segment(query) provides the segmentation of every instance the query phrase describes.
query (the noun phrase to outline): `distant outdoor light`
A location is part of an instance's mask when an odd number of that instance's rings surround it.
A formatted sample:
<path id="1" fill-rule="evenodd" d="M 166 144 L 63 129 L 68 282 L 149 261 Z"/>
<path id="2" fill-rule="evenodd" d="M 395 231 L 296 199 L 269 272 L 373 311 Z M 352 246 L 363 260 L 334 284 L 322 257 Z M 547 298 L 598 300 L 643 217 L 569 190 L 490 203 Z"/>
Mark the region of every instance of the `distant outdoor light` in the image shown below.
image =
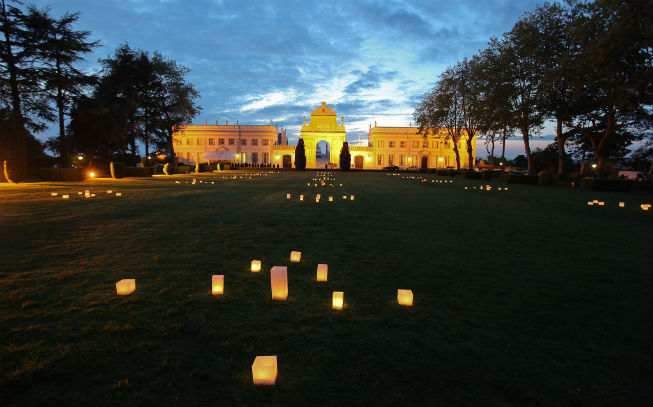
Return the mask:
<path id="1" fill-rule="evenodd" d="M 251 271 L 254 272 L 259 272 L 261 269 L 261 261 L 259 260 L 252 260 L 251 263 Z"/>
<path id="2" fill-rule="evenodd" d="M 504 165 L 502 161 L 500 164 L 502 167 Z"/>
<path id="3" fill-rule="evenodd" d="M 318 264 L 317 269 L 317 280 L 318 282 L 322 282 L 327 281 L 328 271 L 328 265 L 326 264 Z"/>
<path id="4" fill-rule="evenodd" d="M 83 160 L 83 156 L 79 155 L 81 156 L 78 156 L 78 160 Z"/>
<path id="5" fill-rule="evenodd" d="M 293 262 L 300 262 L 301 258 L 301 252 L 299 251 L 291 251 L 290 257 L 290 261 Z"/>
<path id="6" fill-rule="evenodd" d="M 135 279 L 122 279 L 116 283 L 116 290 L 118 295 L 128 295 L 134 292 L 135 290 Z"/>
<path id="7" fill-rule="evenodd" d="M 281 157 L 278 155 L 276 155 L 275 158 L 277 160 Z"/>
<path id="8" fill-rule="evenodd" d="M 93 178 L 95 177 L 95 172 L 92 172 L 92 170 L 89 174 L 90 177 Z"/>
<path id="9" fill-rule="evenodd" d="M 372 160 L 371 156 L 367 156 L 366 159 L 367 161 L 371 161 Z M 409 159 L 410 161 L 410 158 Z"/>
<path id="10" fill-rule="evenodd" d="M 212 275 L 212 294 L 215 295 L 219 295 L 224 293 L 224 275 Z"/>
<path id="11" fill-rule="evenodd" d="M 592 164 L 592 168 L 596 168 L 598 166 L 596 164 Z"/>
<path id="12" fill-rule="evenodd" d="M 412 161 L 412 158 L 410 157 L 408 157 L 408 161 Z"/>
<path id="13" fill-rule="evenodd" d="M 334 291 L 332 295 L 332 308 L 335 309 L 340 310 L 343 308 L 344 300 L 344 292 L 342 292 Z"/>
<path id="14" fill-rule="evenodd" d="M 271 294 L 273 300 L 278 300 L 285 301 L 288 295 L 287 272 L 287 266 L 272 266 L 270 275 L 271 285 Z"/>
<path id="15" fill-rule="evenodd" d="M 411 290 L 402 289 L 398 289 L 397 294 L 397 300 L 398 304 L 408 306 L 412 306 L 413 304 L 413 294 Z"/>
<path id="16" fill-rule="evenodd" d="M 273 356 L 257 356 L 252 365 L 252 371 L 253 383 L 256 385 L 274 385 L 277 377 L 277 355 Z"/>
<path id="17" fill-rule="evenodd" d="M 300 195 L 299 200 L 302 201 L 304 200 L 304 195 Z"/>
<path id="18" fill-rule="evenodd" d="M 619 202 L 619 207 L 625 207 L 625 202 Z"/>
<path id="19" fill-rule="evenodd" d="M 287 199 L 291 199 L 291 194 L 289 193 L 287 193 L 286 196 Z"/>
<path id="20" fill-rule="evenodd" d="M 328 200 L 330 201 L 328 202 L 333 202 L 333 196 L 329 196 Z"/>

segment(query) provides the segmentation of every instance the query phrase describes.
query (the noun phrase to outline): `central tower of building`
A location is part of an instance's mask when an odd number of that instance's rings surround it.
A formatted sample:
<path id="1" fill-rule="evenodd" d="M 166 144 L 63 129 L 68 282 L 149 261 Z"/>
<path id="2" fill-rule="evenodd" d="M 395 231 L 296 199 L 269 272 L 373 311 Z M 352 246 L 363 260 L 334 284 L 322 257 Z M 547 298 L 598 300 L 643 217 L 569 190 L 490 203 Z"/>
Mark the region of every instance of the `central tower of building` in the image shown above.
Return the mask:
<path id="1" fill-rule="evenodd" d="M 336 113 L 333 109 L 326 106 L 326 102 L 322 102 L 321 106 L 312 111 L 309 124 L 306 124 L 306 118 L 304 118 L 304 123 L 301 129 L 301 137 L 304 141 L 306 156 L 306 168 L 316 168 L 316 146 L 321 141 L 326 141 L 330 147 L 329 162 L 339 164 L 339 157 L 346 135 L 344 123 L 344 118 L 341 118 L 341 122 L 338 126 Z"/>

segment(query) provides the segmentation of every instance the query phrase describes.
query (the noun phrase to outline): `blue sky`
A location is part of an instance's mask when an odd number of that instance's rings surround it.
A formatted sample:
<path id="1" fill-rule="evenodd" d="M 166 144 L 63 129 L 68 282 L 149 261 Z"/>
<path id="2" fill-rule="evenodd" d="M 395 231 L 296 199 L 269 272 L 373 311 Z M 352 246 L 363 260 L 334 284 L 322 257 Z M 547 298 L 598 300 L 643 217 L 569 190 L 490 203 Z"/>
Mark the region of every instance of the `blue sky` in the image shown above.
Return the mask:
<path id="1" fill-rule="evenodd" d="M 411 122 L 414 109 L 423 94 L 431 89 L 445 68 L 485 47 L 491 36 L 498 36 L 509 29 L 525 11 L 533 10 L 541 2 L 533 0 L 499 1 L 470 0 L 450 1 L 264 1 L 156 0 L 58 0 L 32 2 L 39 7 L 50 6 L 54 17 L 68 11 L 81 13 L 75 29 L 92 31 L 92 39 L 102 43 L 80 66 L 91 72 L 99 69 L 98 59 L 108 56 L 122 43 L 151 52 L 155 50 L 191 69 L 188 79 L 201 94 L 200 104 L 204 110 L 193 120 L 195 124 L 214 121 L 250 124 L 274 123 L 287 129 L 291 143 L 297 139 L 304 116 L 323 101 L 334 107 L 339 116 L 344 116 L 349 140 L 365 139 L 370 124 L 406 126 Z M 51 129 L 42 138 L 56 134 Z"/>

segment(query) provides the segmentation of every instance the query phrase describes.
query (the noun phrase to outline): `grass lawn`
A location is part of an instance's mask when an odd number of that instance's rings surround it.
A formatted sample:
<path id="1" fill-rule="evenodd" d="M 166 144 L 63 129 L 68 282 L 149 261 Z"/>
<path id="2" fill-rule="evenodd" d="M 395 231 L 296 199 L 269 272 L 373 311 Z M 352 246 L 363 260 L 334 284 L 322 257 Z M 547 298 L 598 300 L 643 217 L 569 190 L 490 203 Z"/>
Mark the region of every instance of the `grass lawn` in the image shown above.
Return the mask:
<path id="1" fill-rule="evenodd" d="M 503 182 L 456 179 L 450 184 L 427 182 L 379 173 L 334 173 L 336 187 L 307 187 L 314 172 L 285 172 L 236 180 L 210 174 L 119 180 L 100 179 L 81 183 L 0 184 L 0 405 L 430 405 L 453 404 L 480 405 L 649 405 L 653 402 L 652 347 L 653 341 L 652 212 L 641 211 L 639 204 L 651 201 L 651 194 L 594 192 L 558 187 L 513 185 L 505 192 Z M 256 355 L 278 355 L 279 367 L 276 386 L 252 386 L 251 367 Z M 275 265 L 288 265 L 289 295 L 285 302 L 271 300 L 269 269 Z M 129 296 L 116 296 L 114 283 L 123 278 L 136 278 L 136 292 Z M 396 289 L 412 289 L 415 306 L 405 307 L 396 304 Z M 211 296 L 211 274 L 225 275 L 225 295 Z M 341 311 L 331 309 L 331 292 L 344 291 L 345 308 Z M 316 264 L 329 264 L 328 283 L 316 283 Z M 250 260 L 262 259 L 262 273 L 249 272 Z M 301 263 L 288 263 L 291 249 L 302 251 Z M 605 200 L 606 206 L 587 207 L 587 200 Z M 88 188 L 96 197 L 88 199 L 76 194 Z M 486 183 L 495 186 L 490 192 L 472 188 Z M 341 199 L 343 194 L 355 194 L 355 201 Z M 313 200 L 317 191 L 324 197 L 319 204 Z M 209 183 L 187 184 L 194 177 Z"/>

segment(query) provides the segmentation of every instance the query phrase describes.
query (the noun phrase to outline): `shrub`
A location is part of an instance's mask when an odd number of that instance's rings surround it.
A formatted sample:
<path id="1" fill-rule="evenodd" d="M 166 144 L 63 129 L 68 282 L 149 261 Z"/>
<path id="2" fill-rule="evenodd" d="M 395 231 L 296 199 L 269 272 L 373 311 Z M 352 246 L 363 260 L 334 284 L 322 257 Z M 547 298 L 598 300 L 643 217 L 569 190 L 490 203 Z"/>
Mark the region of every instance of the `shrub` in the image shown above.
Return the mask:
<path id="1" fill-rule="evenodd" d="M 553 175 L 551 171 L 543 170 L 538 175 L 538 181 L 539 185 L 543 186 L 547 186 L 553 183 L 554 179 Z"/>
<path id="2" fill-rule="evenodd" d="M 190 174 L 191 167 L 186 165 L 179 165 L 181 166 L 177 166 L 176 173 L 183 174 Z"/>
<path id="3" fill-rule="evenodd" d="M 124 169 L 124 176 L 127 177 L 150 177 L 152 174 L 152 168 L 136 168 L 128 167 Z"/>
<path id="4" fill-rule="evenodd" d="M 630 190 L 632 186 L 632 182 L 628 180 L 616 179 L 588 178 L 582 178 L 581 181 L 581 187 L 586 190 L 599 191 L 607 191 L 624 192 Z"/>
<path id="5" fill-rule="evenodd" d="M 86 170 L 79 168 L 39 168 L 38 171 L 39 178 L 45 181 L 60 181 L 77 182 L 85 180 L 86 176 Z"/>
<path id="6" fill-rule="evenodd" d="M 484 180 L 491 180 L 491 179 L 493 175 L 493 171 L 487 170 L 485 170 L 481 172 L 481 178 Z"/>
<path id="7" fill-rule="evenodd" d="M 302 138 L 300 138 L 296 147 L 295 152 L 295 168 L 299 170 L 304 170 L 306 167 L 306 158 L 304 142 Z"/>
<path id="8" fill-rule="evenodd" d="M 518 184 L 524 184 L 537 185 L 539 181 L 537 175 L 532 175 L 512 174 L 505 174 L 503 179 L 509 183 Z"/>
<path id="9" fill-rule="evenodd" d="M 349 143 L 345 141 L 340 152 L 339 158 L 339 162 L 340 168 L 342 171 L 346 171 L 350 170 L 351 164 L 351 155 L 349 151 L 348 144 Z"/>
<path id="10" fill-rule="evenodd" d="M 112 178 L 117 179 L 123 178 L 125 173 L 125 167 L 124 163 L 120 162 L 111 162 L 110 165 L 110 170 Z"/>
<path id="11" fill-rule="evenodd" d="M 24 179 L 24 169 L 20 161 L 16 160 L 5 160 L 3 164 L 3 172 L 4 177 L 8 182 L 15 183 L 21 183 Z"/>

